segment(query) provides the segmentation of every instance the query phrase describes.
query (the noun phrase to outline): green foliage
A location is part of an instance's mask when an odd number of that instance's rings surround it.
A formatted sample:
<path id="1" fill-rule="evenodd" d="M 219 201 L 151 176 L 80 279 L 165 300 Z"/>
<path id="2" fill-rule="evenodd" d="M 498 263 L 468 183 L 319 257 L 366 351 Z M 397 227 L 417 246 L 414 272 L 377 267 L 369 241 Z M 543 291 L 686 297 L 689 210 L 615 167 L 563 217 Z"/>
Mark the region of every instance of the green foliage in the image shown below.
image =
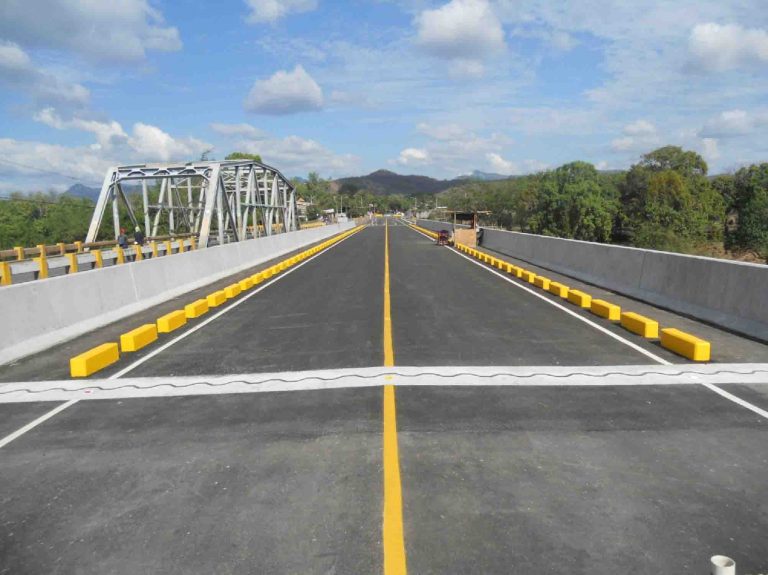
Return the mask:
<path id="1" fill-rule="evenodd" d="M 768 162 L 740 169 L 734 176 L 732 206 L 738 212 L 738 226 L 728 239 L 731 245 L 738 248 L 755 250 L 763 257 L 768 258 Z"/>
<path id="2" fill-rule="evenodd" d="M 60 242 L 70 243 L 77 240 L 84 240 L 94 207 L 90 200 L 51 193 L 37 193 L 32 195 L 12 194 L 10 200 L 0 201 L 0 249 L 6 249 L 16 246 L 28 247 L 43 244 L 51 245 Z"/>
<path id="3" fill-rule="evenodd" d="M 235 152 L 228 154 L 225 158 L 225 160 L 252 160 L 261 163 L 262 159 L 260 155 L 256 154 L 251 154 L 240 152 Z"/>

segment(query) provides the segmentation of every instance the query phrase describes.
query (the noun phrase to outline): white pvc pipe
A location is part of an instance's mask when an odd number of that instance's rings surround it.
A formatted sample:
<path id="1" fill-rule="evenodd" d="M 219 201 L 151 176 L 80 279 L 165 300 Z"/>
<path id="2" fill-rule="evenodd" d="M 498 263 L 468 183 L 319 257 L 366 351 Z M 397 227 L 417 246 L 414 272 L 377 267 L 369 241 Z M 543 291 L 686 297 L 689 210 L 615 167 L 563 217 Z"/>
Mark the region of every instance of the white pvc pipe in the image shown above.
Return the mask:
<path id="1" fill-rule="evenodd" d="M 728 557 L 720 555 L 711 556 L 711 575 L 736 575 L 736 566 L 735 561 Z"/>

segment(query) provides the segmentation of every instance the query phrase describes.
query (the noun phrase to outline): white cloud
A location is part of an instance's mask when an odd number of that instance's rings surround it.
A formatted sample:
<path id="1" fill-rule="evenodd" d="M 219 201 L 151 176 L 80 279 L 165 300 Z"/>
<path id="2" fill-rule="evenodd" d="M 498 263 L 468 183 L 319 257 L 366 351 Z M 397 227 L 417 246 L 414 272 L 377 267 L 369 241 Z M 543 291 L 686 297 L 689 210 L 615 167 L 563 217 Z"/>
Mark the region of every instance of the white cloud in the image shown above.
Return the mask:
<path id="1" fill-rule="evenodd" d="M 714 71 L 723 71 L 756 63 L 768 63 L 768 32 L 762 29 L 748 29 L 736 24 L 721 25 L 714 23 L 705 23 L 695 26 L 691 32 L 689 40 L 689 47 L 691 55 L 695 64 L 704 69 Z"/>
<path id="2" fill-rule="evenodd" d="M 502 25 L 487 0 L 453 0 L 436 9 L 423 11 L 415 19 L 417 30 L 417 43 L 428 53 L 436 57 L 448 59 L 454 62 L 451 70 L 451 74 L 475 77 L 483 75 L 484 71 L 483 61 L 490 56 L 504 51 L 506 47 Z"/>
<path id="3" fill-rule="evenodd" d="M 40 0 L 4 0 L 0 5 L 0 36 L 30 47 L 41 47 L 75 52 L 91 60 L 106 61 L 136 61 L 145 58 L 147 50 L 164 51 L 178 51 L 182 45 L 177 28 L 165 25 L 161 12 L 151 6 L 147 0 L 120 0 L 109 2 L 94 0 L 70 0 L 62 1 Z"/>
<path id="4" fill-rule="evenodd" d="M 267 22 L 272 23 L 286 16 L 291 13 L 299 13 L 311 11 L 317 9 L 317 0 L 245 0 L 251 11 L 247 18 L 247 22 L 252 23 L 258 23 Z"/>
<path id="5" fill-rule="evenodd" d="M 404 166 L 423 165 L 430 162 L 430 155 L 426 150 L 417 148 L 406 148 L 401 151 L 397 160 L 397 163 Z"/>
<path id="6" fill-rule="evenodd" d="M 278 71 L 269 78 L 256 81 L 245 101 L 244 106 L 247 111 L 264 114 L 281 115 L 321 109 L 324 101 L 322 89 L 317 83 L 304 69 L 301 65 L 297 65 L 292 72 Z"/>
<path id="7" fill-rule="evenodd" d="M 698 134 L 705 138 L 727 138 L 747 135 L 753 133 L 756 129 L 768 126 L 768 111 L 761 110 L 750 112 L 739 109 L 723 111 L 722 113 L 706 122 Z"/>
<path id="8" fill-rule="evenodd" d="M 507 160 L 497 153 L 487 153 L 486 157 L 488 164 L 493 172 L 503 175 L 516 175 L 533 173 L 545 170 L 549 168 L 549 164 L 537 160 L 527 159 L 520 162 L 516 162 Z"/>
<path id="9" fill-rule="evenodd" d="M 261 130 L 247 123 L 233 124 L 213 123 L 209 125 L 213 131 L 224 136 L 240 136 L 252 139 L 259 139 L 265 137 L 265 133 Z"/>
<path id="10" fill-rule="evenodd" d="M 82 85 L 61 78 L 47 69 L 36 66 L 30 57 L 18 44 L 0 41 L 0 83 L 29 95 L 38 105 L 52 104 L 81 106 L 86 104 L 90 97 L 90 91 Z"/>
<path id="11" fill-rule="evenodd" d="M 292 135 L 284 138 L 269 138 L 257 141 L 243 140 L 234 143 L 234 148 L 243 152 L 260 154 L 265 162 L 277 168 L 287 175 L 305 175 L 314 170 L 324 176 L 331 176 L 335 177 L 349 175 L 357 170 L 359 165 L 359 158 L 351 154 L 338 154 L 314 140 Z"/>
<path id="12" fill-rule="evenodd" d="M 623 130 L 624 136 L 613 140 L 611 143 L 612 150 L 616 152 L 644 151 L 660 142 L 659 134 L 655 125 L 645 120 L 638 120 L 624 126 Z"/>
<path id="13" fill-rule="evenodd" d="M 720 153 L 718 145 L 718 140 L 714 138 L 703 138 L 701 141 L 701 145 L 700 147 L 701 153 L 705 160 L 709 163 L 716 161 L 720 158 Z"/>
<path id="14" fill-rule="evenodd" d="M 75 117 L 69 120 L 63 120 L 53 108 L 46 108 L 34 115 L 35 120 L 51 127 L 61 130 L 78 130 L 93 134 L 97 142 L 90 146 L 91 150 L 108 154 L 117 159 L 118 164 L 139 161 L 151 162 L 195 159 L 203 152 L 211 148 L 211 145 L 195 138 L 176 138 L 155 126 L 139 122 L 134 124 L 130 136 L 125 132 L 120 124 L 115 121 L 103 122 Z"/>

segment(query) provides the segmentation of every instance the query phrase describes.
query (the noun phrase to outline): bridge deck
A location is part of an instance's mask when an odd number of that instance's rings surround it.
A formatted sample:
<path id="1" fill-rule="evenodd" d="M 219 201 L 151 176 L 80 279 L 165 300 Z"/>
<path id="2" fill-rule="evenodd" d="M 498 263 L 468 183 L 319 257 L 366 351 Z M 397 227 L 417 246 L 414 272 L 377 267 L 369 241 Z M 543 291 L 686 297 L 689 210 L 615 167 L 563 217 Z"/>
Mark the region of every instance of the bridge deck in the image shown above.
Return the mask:
<path id="1" fill-rule="evenodd" d="M 768 388 L 728 365 L 718 378 L 743 406 L 700 384 L 683 384 L 663 369 L 694 372 L 687 362 L 657 346 L 577 311 L 574 315 L 521 288 L 403 226 L 389 227 L 394 367 L 371 370 L 383 366 L 384 227 L 370 227 L 290 271 L 258 293 L 235 300 L 219 317 L 171 334 L 90 381 L 51 383 L 40 380 L 62 380 L 75 342 L 2 369 L 2 381 L 39 380 L 35 383 L 0 386 L 0 440 L 58 406 L 67 407 L 0 448 L 0 573 L 381 573 L 383 569 L 382 382 L 395 384 L 406 556 L 410 573 L 703 573 L 710 554 L 721 553 L 736 557 L 741 573 L 768 569 L 765 550 L 768 448 L 766 441 Z M 768 362 L 767 347 L 702 325 L 714 342 L 716 362 Z M 94 342 L 124 330 L 125 326 L 110 326 L 89 336 Z M 516 366 L 542 366 L 537 377 Z M 765 372 L 766 366 L 744 366 L 743 372 Z M 551 385 L 561 377 L 572 385 Z"/>

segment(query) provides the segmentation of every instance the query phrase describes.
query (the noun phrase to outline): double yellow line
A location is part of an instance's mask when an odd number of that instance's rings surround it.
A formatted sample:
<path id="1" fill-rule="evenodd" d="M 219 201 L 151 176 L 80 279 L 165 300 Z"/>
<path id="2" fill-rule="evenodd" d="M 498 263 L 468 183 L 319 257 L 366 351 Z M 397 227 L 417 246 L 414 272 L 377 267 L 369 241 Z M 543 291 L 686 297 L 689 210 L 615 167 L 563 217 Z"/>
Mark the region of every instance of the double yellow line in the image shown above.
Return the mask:
<path id="1" fill-rule="evenodd" d="M 383 401 L 383 471 L 384 493 L 383 528 L 384 575 L 403 575 L 407 574 L 402 511 L 402 493 L 397 432 L 395 389 L 394 385 L 385 385 Z M 392 339 L 392 328 L 390 290 L 389 250 L 388 225 L 385 225 L 384 309 L 384 367 L 394 367 L 394 353 Z"/>

